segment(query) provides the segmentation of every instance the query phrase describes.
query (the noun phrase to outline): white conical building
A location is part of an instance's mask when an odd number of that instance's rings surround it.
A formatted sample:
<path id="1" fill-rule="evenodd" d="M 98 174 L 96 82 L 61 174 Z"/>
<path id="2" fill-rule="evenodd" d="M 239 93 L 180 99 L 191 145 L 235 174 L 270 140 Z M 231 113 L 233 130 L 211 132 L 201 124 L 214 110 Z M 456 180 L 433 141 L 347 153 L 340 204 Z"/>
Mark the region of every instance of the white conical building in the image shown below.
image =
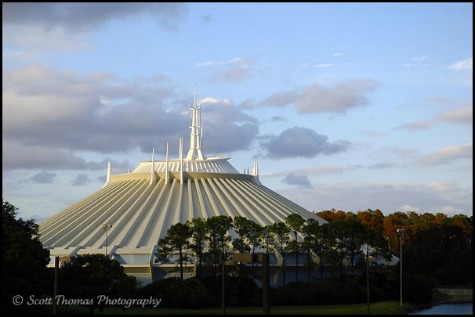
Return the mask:
<path id="1" fill-rule="evenodd" d="M 192 120 L 190 138 L 190 147 L 185 158 L 183 151 L 183 140 L 180 138 L 180 151 L 178 159 L 169 159 L 167 146 L 165 161 L 155 161 L 154 150 L 151 161 L 142 161 L 132 173 L 112 175 L 110 163 L 107 168 L 107 180 L 103 188 L 42 222 L 39 225 L 40 238 L 44 246 L 50 250 L 51 256 L 71 256 L 95 253 L 107 254 L 121 263 L 127 273 L 133 274 L 148 282 L 160 276 L 160 265 L 155 263 L 154 257 L 159 239 L 165 236 L 170 225 L 196 218 L 207 218 L 218 215 L 241 216 L 263 225 L 267 225 L 285 221 L 286 216 L 296 213 L 306 219 L 313 218 L 322 223 L 327 222 L 314 214 L 271 190 L 260 183 L 257 162 L 255 162 L 252 173 L 241 174 L 228 162 L 229 158 L 223 157 L 206 157 L 202 154 L 200 108 L 195 99 L 192 109 Z"/>

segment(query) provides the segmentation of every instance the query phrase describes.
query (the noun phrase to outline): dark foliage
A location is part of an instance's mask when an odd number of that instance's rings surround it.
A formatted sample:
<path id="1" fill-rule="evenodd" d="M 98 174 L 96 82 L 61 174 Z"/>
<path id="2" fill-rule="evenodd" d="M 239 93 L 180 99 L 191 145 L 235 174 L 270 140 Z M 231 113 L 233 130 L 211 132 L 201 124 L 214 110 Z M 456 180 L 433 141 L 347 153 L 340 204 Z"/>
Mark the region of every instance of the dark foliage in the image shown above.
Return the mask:
<path id="1" fill-rule="evenodd" d="M 2 200 L 3 204 L 2 211 L 2 307 L 3 311 L 28 309 L 27 305 L 13 306 L 12 301 L 13 296 L 20 295 L 26 300 L 32 296 L 36 299 L 52 294 L 52 282 L 49 278 L 47 266 L 50 260 L 49 254 L 49 250 L 43 248 L 38 236 L 38 225 L 32 220 L 24 220 L 21 218 L 17 218 L 17 208 L 6 201 Z"/>

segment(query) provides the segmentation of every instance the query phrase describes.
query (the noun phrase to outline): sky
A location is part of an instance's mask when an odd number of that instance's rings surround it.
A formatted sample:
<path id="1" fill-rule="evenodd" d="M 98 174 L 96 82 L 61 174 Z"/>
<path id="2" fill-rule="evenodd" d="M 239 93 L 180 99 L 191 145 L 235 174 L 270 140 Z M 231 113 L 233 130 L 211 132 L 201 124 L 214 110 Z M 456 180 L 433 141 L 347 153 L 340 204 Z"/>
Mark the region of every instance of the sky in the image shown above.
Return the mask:
<path id="1" fill-rule="evenodd" d="M 234 167 L 243 174 L 257 160 L 260 183 L 310 211 L 339 210 L 354 212 L 379 209 L 387 216 L 395 211 L 473 216 L 473 3 L 203 3 L 13 3 L 2 3 L 2 197 L 18 208 L 18 215 L 25 219 L 44 220 L 102 188 L 106 182 L 107 162 L 111 162 L 112 174 L 128 173 L 141 162 L 151 160 L 153 148 L 156 160 L 164 160 L 167 141 L 171 158 L 178 158 L 179 137 L 184 137 L 185 152 L 189 146 L 190 107 L 196 99 L 201 106 L 204 157 L 226 156 Z"/>

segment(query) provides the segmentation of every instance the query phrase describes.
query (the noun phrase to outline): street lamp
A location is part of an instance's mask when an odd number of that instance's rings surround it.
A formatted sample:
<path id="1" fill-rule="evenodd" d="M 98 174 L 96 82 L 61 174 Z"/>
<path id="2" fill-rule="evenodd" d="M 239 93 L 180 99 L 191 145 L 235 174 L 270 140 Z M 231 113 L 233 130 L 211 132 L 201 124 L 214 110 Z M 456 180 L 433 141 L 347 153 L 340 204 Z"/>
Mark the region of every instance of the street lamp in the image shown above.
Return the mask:
<path id="1" fill-rule="evenodd" d="M 367 243 L 366 248 L 366 281 L 367 295 L 367 299 L 368 315 L 370 315 L 370 299 L 369 280 L 369 246 Z"/>
<path id="2" fill-rule="evenodd" d="M 112 227 L 112 225 L 110 224 L 104 224 L 103 227 L 102 227 L 105 232 L 106 236 L 105 245 L 105 253 L 106 257 L 108 255 L 107 248 L 108 240 L 107 242 L 108 238 L 108 232 Z"/>
<path id="3" fill-rule="evenodd" d="M 405 230 L 403 229 L 397 229 L 397 232 L 399 236 L 400 244 L 400 305 L 402 308 L 402 264 L 403 266 L 402 257 L 402 247 L 404 240 L 403 233 L 404 235 Z"/>

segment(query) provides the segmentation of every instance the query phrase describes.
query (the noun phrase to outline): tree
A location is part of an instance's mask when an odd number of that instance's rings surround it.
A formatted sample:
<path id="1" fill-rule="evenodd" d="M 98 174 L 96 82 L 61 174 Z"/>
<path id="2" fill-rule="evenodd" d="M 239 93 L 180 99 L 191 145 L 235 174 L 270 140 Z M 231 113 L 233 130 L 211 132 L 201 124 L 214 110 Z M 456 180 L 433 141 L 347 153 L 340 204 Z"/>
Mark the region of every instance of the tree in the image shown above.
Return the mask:
<path id="1" fill-rule="evenodd" d="M 38 225 L 32 220 L 24 220 L 21 218 L 17 218 L 17 208 L 8 202 L 2 199 L 3 206 L 2 209 L 2 287 L 3 307 L 10 309 L 12 304 L 12 297 L 15 295 L 29 296 L 34 295 L 43 295 L 51 291 L 52 282 L 50 283 L 47 265 L 50 261 L 50 254 L 49 250 L 44 248 L 39 238 L 38 229 Z"/>
<path id="2" fill-rule="evenodd" d="M 343 274 L 343 263 L 344 259 L 348 257 L 349 259 L 350 268 L 353 270 L 355 262 L 355 257 L 362 254 L 361 248 L 365 241 L 365 234 L 366 236 L 365 228 L 361 224 L 355 217 L 351 218 L 350 217 L 345 220 L 340 220 L 330 223 L 333 228 L 336 240 L 336 251 L 338 252 L 340 269 L 340 274 Z"/>
<path id="3" fill-rule="evenodd" d="M 234 249 L 238 251 L 243 253 L 250 252 L 254 254 L 256 249 L 261 243 L 264 228 L 259 224 L 241 216 L 239 216 L 234 218 L 234 228 L 239 237 L 233 240 L 233 245 Z M 252 262 L 251 271 L 251 276 L 254 277 L 254 262 Z"/>
<path id="4" fill-rule="evenodd" d="M 267 225 L 262 228 L 261 241 L 262 247 L 264 247 L 266 249 L 266 253 L 269 253 L 269 251 L 272 247 L 273 243 L 273 236 L 271 230 L 271 226 L 273 225 Z"/>
<path id="5" fill-rule="evenodd" d="M 328 247 L 328 244 L 326 238 L 325 231 L 327 224 L 320 225 L 318 221 L 312 218 L 308 218 L 302 227 L 302 232 L 304 236 L 304 246 L 307 251 L 307 261 L 309 268 L 309 272 L 313 262 L 311 258 L 310 253 L 311 252 L 315 253 L 318 257 L 320 261 L 320 279 L 323 279 L 324 259 L 324 255 Z M 310 279 L 310 272 L 309 274 L 309 281 Z"/>
<path id="6" fill-rule="evenodd" d="M 286 217 L 285 221 L 287 225 L 294 235 L 295 240 L 291 241 L 289 246 L 291 250 L 295 252 L 296 265 L 295 272 L 295 281 L 298 281 L 298 264 L 299 252 L 301 247 L 299 242 L 298 239 L 298 233 L 300 232 L 305 220 L 303 217 L 298 214 L 291 214 Z"/>
<path id="7" fill-rule="evenodd" d="M 113 299 L 125 298 L 133 298 L 137 289 L 137 281 L 135 277 L 127 275 L 124 271 L 124 269 L 117 260 L 111 259 L 102 254 L 90 254 L 79 256 L 70 262 L 63 263 L 59 271 L 61 282 L 58 287 L 59 293 L 69 299 L 84 300 L 92 315 L 95 308 L 103 309 L 108 306 Z"/>
<path id="8" fill-rule="evenodd" d="M 263 227 L 257 223 L 250 220 L 244 217 L 239 216 L 234 218 L 234 226 L 235 230 L 243 244 L 248 247 L 241 247 L 243 251 L 240 252 L 246 252 L 245 249 L 248 252 L 254 253 L 256 248 L 260 245 Z M 232 242 L 234 243 L 237 239 Z"/>
<path id="9" fill-rule="evenodd" d="M 271 225 L 270 227 L 270 231 L 272 235 L 272 246 L 282 257 L 282 264 L 281 268 L 283 272 L 283 285 L 287 284 L 286 283 L 286 274 L 285 270 L 286 254 L 290 240 L 289 229 L 286 224 L 282 222 L 278 222 Z"/>
<path id="10" fill-rule="evenodd" d="M 191 238 L 190 247 L 196 255 L 197 259 L 197 275 L 200 279 L 202 276 L 202 267 L 203 257 L 207 231 L 206 220 L 203 218 L 194 218 L 187 221 L 186 224 L 191 230 Z"/>
<path id="11" fill-rule="evenodd" d="M 232 226 L 232 218 L 224 215 L 209 217 L 206 221 L 206 226 L 208 234 L 207 238 L 209 242 L 209 251 L 210 261 L 215 271 L 216 276 L 216 270 L 219 266 L 225 262 L 230 254 L 230 246 L 231 238 L 228 232 Z"/>
<path id="12" fill-rule="evenodd" d="M 189 240 L 191 236 L 191 228 L 186 224 L 178 223 L 171 226 L 168 230 L 166 236 L 158 241 L 159 250 L 160 254 L 162 254 L 164 258 L 168 258 L 171 255 L 176 251 L 178 251 L 178 260 L 180 268 L 180 277 L 183 281 L 183 266 L 184 262 L 189 260 L 189 257 L 187 251 L 190 245 Z"/>
<path id="13" fill-rule="evenodd" d="M 389 215 L 385 217 L 384 222 L 384 231 L 383 235 L 389 240 L 390 244 L 390 251 L 394 254 L 399 254 L 399 237 L 397 233 L 397 229 L 401 228 L 407 230 L 404 234 L 404 240 L 406 244 L 410 239 L 411 234 L 408 229 L 409 225 L 409 218 L 407 214 L 403 212 L 398 211 Z"/>
<path id="14" fill-rule="evenodd" d="M 357 212 L 356 217 L 361 224 L 366 228 L 373 231 L 378 232 L 381 234 L 383 233 L 384 221 L 384 216 L 382 212 L 378 209 L 375 210 L 369 209 L 365 211 L 361 211 Z"/>
<path id="15" fill-rule="evenodd" d="M 338 220 L 342 220 L 346 218 L 348 213 L 345 212 L 341 210 L 336 211 L 338 210 L 334 209 L 317 212 L 315 214 L 325 220 L 329 222 L 337 221 Z"/>

